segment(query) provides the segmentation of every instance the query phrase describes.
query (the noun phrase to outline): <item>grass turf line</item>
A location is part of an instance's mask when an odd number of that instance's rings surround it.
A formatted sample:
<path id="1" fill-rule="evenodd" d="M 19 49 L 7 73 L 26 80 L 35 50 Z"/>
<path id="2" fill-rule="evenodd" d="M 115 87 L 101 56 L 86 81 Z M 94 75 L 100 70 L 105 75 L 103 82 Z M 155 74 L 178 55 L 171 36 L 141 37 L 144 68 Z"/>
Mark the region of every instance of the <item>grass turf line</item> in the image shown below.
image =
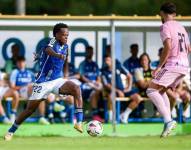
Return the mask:
<path id="1" fill-rule="evenodd" d="M 32 124 L 26 123 L 21 125 L 15 135 L 18 136 L 23 136 L 27 137 L 28 136 L 61 136 L 68 137 L 89 136 L 86 132 L 86 131 L 82 134 L 77 132 L 73 129 L 73 125 L 71 124 L 56 124 L 48 125 Z M 114 135 L 123 137 L 130 136 L 151 136 L 160 135 L 163 128 L 163 124 L 151 123 L 130 123 L 132 124 L 122 125 L 124 124 L 117 125 L 117 132 L 116 134 L 112 134 L 112 128 L 111 124 L 104 124 L 103 127 L 104 128 L 103 132 L 103 136 L 114 136 Z M 180 123 L 172 134 L 176 135 L 185 134 L 191 133 L 191 124 L 184 124 L 180 125 Z M 11 125 L 6 125 L 0 124 L 0 136 L 3 136 L 7 131 L 10 126 Z M 84 131 L 86 129 L 85 128 L 86 124 L 84 127 Z"/>
<path id="2" fill-rule="evenodd" d="M 175 136 L 169 137 L 165 139 L 161 139 L 157 136 L 135 137 L 130 137 L 126 138 L 120 137 L 81 137 L 83 138 L 75 137 L 22 137 L 16 137 L 11 141 L 7 142 L 0 139 L 0 150 L 55 150 L 124 150 L 178 150 L 189 150 L 191 149 L 191 145 L 190 138 L 191 140 L 191 135 L 186 135 L 182 136 Z"/>

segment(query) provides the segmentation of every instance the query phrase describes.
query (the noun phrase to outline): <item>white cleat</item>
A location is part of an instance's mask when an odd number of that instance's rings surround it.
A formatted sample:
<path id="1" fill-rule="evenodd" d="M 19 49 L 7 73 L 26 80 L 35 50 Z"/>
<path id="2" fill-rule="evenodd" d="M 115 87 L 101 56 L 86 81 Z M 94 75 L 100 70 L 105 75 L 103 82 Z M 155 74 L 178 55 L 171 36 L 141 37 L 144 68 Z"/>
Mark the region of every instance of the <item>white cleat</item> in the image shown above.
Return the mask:
<path id="1" fill-rule="evenodd" d="M 121 123 L 126 124 L 128 123 L 128 115 L 125 115 L 123 112 L 120 116 L 120 119 Z"/>
<path id="2" fill-rule="evenodd" d="M 55 103 L 54 106 L 54 111 L 56 112 L 60 112 L 64 110 L 66 108 L 64 106 L 57 103 Z"/>
<path id="3" fill-rule="evenodd" d="M 5 124 L 12 124 L 11 120 L 10 120 L 6 117 L 5 117 L 2 122 Z"/>
<path id="4" fill-rule="evenodd" d="M 41 124 L 46 125 L 50 125 L 50 122 L 44 117 L 40 117 L 39 122 Z"/>
<path id="5" fill-rule="evenodd" d="M 10 117 L 11 124 L 12 122 L 13 124 L 16 119 L 16 115 L 14 114 L 11 114 Z"/>
<path id="6" fill-rule="evenodd" d="M 9 132 L 8 131 L 4 137 L 4 140 L 7 141 L 8 141 L 12 140 L 13 136 L 13 133 Z"/>
<path id="7" fill-rule="evenodd" d="M 175 129 L 177 125 L 176 121 L 173 120 L 169 122 L 164 125 L 164 128 L 162 133 L 160 137 L 163 138 L 161 137 L 165 137 L 169 136 L 170 132 L 171 134 L 171 131 Z"/>

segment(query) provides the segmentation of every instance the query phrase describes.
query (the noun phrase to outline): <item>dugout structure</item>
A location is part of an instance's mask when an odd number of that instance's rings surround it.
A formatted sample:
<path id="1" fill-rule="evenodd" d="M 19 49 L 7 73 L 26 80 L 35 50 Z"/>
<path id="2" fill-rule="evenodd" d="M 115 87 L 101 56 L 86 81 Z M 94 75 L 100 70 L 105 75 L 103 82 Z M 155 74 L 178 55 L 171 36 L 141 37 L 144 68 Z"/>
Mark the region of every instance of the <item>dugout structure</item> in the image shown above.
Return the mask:
<path id="1" fill-rule="evenodd" d="M 112 48 L 112 53 L 113 63 L 116 57 L 117 58 L 122 61 L 129 57 L 129 45 L 132 43 L 138 43 L 140 50 L 139 54 L 143 52 L 147 52 L 151 56 L 151 60 L 157 59 L 157 50 L 162 44 L 160 40 L 159 32 L 159 28 L 161 24 L 160 16 L 114 16 L 116 15 L 108 16 L 95 16 L 91 15 L 87 16 L 72 16 L 68 15 L 64 16 L 50 16 L 46 15 L 40 16 L 30 16 L 4 15 L 0 15 L 0 37 L 1 41 L 0 46 L 1 53 L 0 54 L 0 58 L 2 62 L 0 65 L 1 69 L 5 62 L 10 56 L 10 45 L 15 42 L 19 43 L 24 54 L 25 54 L 29 68 L 32 68 L 33 63 L 32 62 L 31 54 L 38 49 L 39 43 L 43 41 L 47 37 L 51 37 L 52 35 L 51 30 L 54 25 L 59 22 L 63 22 L 69 25 L 70 31 L 69 45 L 71 50 L 70 61 L 74 63 L 77 68 L 79 63 L 84 57 L 84 47 L 88 45 L 92 45 L 95 49 L 95 53 L 94 60 L 98 62 L 99 67 L 103 66 L 102 65 L 103 57 L 105 49 L 105 45 L 111 44 Z M 181 24 L 185 26 L 190 36 L 191 30 L 191 16 L 177 16 L 176 20 L 177 19 Z M 113 91 L 113 103 L 115 109 L 115 93 Z M 115 80 L 115 74 L 113 73 L 113 90 L 115 85 L 114 78 Z M 113 119 L 114 130 L 115 132 L 115 118 Z M 114 65 L 113 72 L 115 71 L 115 67 Z M 32 37 L 35 40 L 31 40 Z M 116 110 L 114 109 L 114 115 Z"/>

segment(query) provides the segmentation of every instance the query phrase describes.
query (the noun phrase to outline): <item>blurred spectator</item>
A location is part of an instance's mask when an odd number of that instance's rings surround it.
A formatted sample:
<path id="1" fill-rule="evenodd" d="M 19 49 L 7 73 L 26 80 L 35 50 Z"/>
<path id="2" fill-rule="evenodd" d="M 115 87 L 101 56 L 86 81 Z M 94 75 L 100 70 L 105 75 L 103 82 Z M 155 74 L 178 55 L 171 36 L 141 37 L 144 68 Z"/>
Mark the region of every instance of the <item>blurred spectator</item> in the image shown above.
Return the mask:
<path id="1" fill-rule="evenodd" d="M 158 53 L 159 59 L 155 61 L 151 62 L 151 66 L 152 70 L 156 69 L 159 64 L 161 55 L 162 53 L 163 47 L 161 47 L 158 51 Z"/>
<path id="2" fill-rule="evenodd" d="M 13 44 L 15 45 L 12 45 L 11 49 L 12 57 L 6 61 L 5 67 L 4 68 L 6 73 L 10 74 L 11 73 L 14 68 L 15 70 L 17 66 L 16 65 L 17 59 L 20 55 L 20 51 L 19 46 L 18 44 Z"/>
<path id="3" fill-rule="evenodd" d="M 30 71 L 26 69 L 26 67 L 25 58 L 21 56 L 20 55 L 17 59 L 17 69 L 14 69 L 11 74 L 10 76 L 10 80 L 11 88 L 18 91 L 19 92 L 19 96 L 24 99 L 28 99 L 32 92 L 32 83 L 35 79 L 34 74 Z M 45 119 L 44 114 L 45 116 L 45 102 L 43 101 L 39 106 L 40 117 L 39 122 L 45 124 L 49 124 L 49 122 Z M 16 109 L 13 116 L 12 115 L 12 120 L 15 120 L 16 113 Z"/>
<path id="4" fill-rule="evenodd" d="M 116 96 L 119 97 L 127 97 L 127 96 L 131 98 L 131 102 L 130 103 L 126 109 L 121 115 L 121 119 L 122 123 L 127 123 L 128 121 L 129 116 L 133 110 L 137 107 L 139 103 L 141 98 L 140 97 L 137 93 L 137 92 L 132 89 L 132 77 L 128 70 L 126 70 L 121 64 L 117 64 L 119 65 L 116 65 Z M 102 70 L 102 79 L 104 87 L 103 95 L 108 99 L 109 118 L 109 122 L 113 121 L 112 120 L 112 103 L 111 92 L 112 84 L 111 86 L 112 68 L 112 60 L 110 56 L 106 56 L 105 59 L 105 66 Z M 127 83 L 126 86 L 123 85 L 122 76 L 121 76 L 122 74 L 126 76 Z"/>
<path id="5" fill-rule="evenodd" d="M 98 67 L 97 63 L 92 60 L 93 54 L 93 47 L 89 46 L 87 47 L 86 48 L 86 57 L 84 61 L 82 61 L 79 67 L 79 71 L 81 76 L 82 83 L 83 81 L 81 88 L 82 86 L 82 95 L 84 100 L 85 100 L 89 99 L 91 104 L 92 110 L 92 115 L 94 120 L 104 121 L 98 116 L 98 101 L 100 97 L 102 87 L 100 75 L 100 71 Z"/>
<path id="6" fill-rule="evenodd" d="M 11 123 L 12 119 L 13 116 L 15 111 L 16 111 L 18 106 L 19 98 L 18 92 L 10 88 L 9 85 L 8 81 L 7 81 L 1 72 L 0 73 L 0 114 L 2 117 L 3 123 Z M 6 97 L 11 97 L 13 98 L 12 103 L 12 110 L 10 118 L 11 116 L 11 120 L 9 120 L 9 119 L 6 115 L 3 107 L 1 101 L 4 98 L 8 98 Z"/>
<path id="7" fill-rule="evenodd" d="M 187 84 L 186 83 L 186 78 L 184 78 L 182 82 L 179 84 L 175 90 L 169 89 L 167 92 L 168 95 L 170 99 L 171 105 L 171 109 L 172 117 L 175 118 L 177 117 L 177 113 L 175 105 L 176 106 L 177 106 L 178 109 L 179 107 L 179 106 L 182 102 L 183 106 L 183 119 L 188 118 L 190 116 L 190 112 L 188 112 L 188 108 L 190 104 L 191 95 L 190 94 L 190 90 Z"/>
<path id="8" fill-rule="evenodd" d="M 139 59 L 140 65 L 141 67 L 135 69 L 134 74 L 136 84 L 139 89 L 139 94 L 143 97 L 147 97 L 146 90 L 148 87 L 150 81 L 152 77 L 151 73 L 152 71 L 150 67 L 150 58 L 148 54 L 147 53 L 143 53 L 140 57 Z M 143 113 L 146 113 L 147 110 L 145 109 L 144 108 Z"/>
<path id="9" fill-rule="evenodd" d="M 124 64 L 125 68 L 131 72 L 132 75 L 134 71 L 134 70 L 139 67 L 140 67 L 139 58 L 138 57 L 138 53 L 139 49 L 138 44 L 132 44 L 130 47 L 131 57 L 124 61 L 123 66 Z"/>
<path id="10" fill-rule="evenodd" d="M 111 54 L 111 46 L 109 45 L 106 46 L 105 56 L 109 56 L 112 57 Z M 121 66 L 121 62 L 116 58 L 115 62 L 116 60 L 116 67 L 117 65 Z M 103 69 L 106 65 L 107 66 L 104 61 L 102 67 Z"/>

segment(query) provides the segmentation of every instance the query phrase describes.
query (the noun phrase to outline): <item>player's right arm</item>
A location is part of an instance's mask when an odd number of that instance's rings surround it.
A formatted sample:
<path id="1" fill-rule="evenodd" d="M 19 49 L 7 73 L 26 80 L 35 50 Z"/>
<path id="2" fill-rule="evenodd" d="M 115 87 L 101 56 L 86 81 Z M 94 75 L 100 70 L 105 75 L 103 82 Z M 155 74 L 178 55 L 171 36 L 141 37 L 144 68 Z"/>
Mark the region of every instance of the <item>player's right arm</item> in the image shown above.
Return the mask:
<path id="1" fill-rule="evenodd" d="M 13 70 L 10 76 L 10 87 L 15 90 L 20 90 L 21 87 L 20 86 L 16 86 L 16 79 L 18 72 L 18 70 L 14 69 L 16 70 Z"/>
<path id="2" fill-rule="evenodd" d="M 57 53 L 53 50 L 53 47 L 56 42 L 55 38 L 52 38 L 49 43 L 45 50 L 45 53 L 48 55 L 59 58 L 60 59 L 64 59 L 64 55 Z"/>
<path id="3" fill-rule="evenodd" d="M 90 81 L 88 78 L 86 78 L 84 74 L 85 74 L 84 67 L 84 62 L 82 62 L 79 67 L 79 71 L 80 75 L 82 81 L 86 83 L 91 83 L 91 79 Z"/>

